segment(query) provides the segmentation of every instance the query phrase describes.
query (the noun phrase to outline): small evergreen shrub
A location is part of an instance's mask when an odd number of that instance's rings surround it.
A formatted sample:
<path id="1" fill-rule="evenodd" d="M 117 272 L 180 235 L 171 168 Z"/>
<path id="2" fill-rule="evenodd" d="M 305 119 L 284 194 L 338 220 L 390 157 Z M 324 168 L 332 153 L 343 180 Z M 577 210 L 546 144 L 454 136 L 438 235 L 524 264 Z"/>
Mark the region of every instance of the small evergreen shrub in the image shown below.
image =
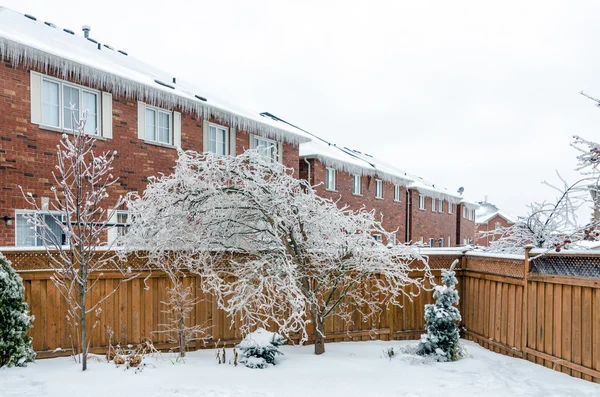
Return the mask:
<path id="1" fill-rule="evenodd" d="M 434 294 L 435 304 L 429 304 L 425 306 L 425 313 L 426 329 L 427 333 L 422 335 L 416 353 L 423 356 L 429 355 L 434 356 L 437 361 L 455 361 L 464 355 L 463 351 L 459 344 L 459 329 L 458 324 L 461 320 L 461 316 L 459 310 L 455 307 L 459 302 L 459 296 L 455 286 L 458 282 L 456 278 L 454 270 L 442 270 L 442 285 L 435 287 Z"/>
<path id="2" fill-rule="evenodd" d="M 31 337 L 27 336 L 27 332 L 32 325 L 33 317 L 29 315 L 28 305 L 24 301 L 24 290 L 21 277 L 15 271 L 12 267 L 10 262 L 0 252 L 0 367 L 7 366 L 25 366 L 27 362 L 33 361 L 35 357 L 35 353 L 32 348 L 32 344 Z"/>
<path id="3" fill-rule="evenodd" d="M 276 333 L 267 331 L 259 327 L 257 330 L 247 335 L 237 347 L 241 352 L 241 357 L 240 362 L 251 368 L 266 368 L 268 364 L 275 364 L 275 356 L 284 354 L 279 351 L 279 346 L 283 345 L 286 341 L 284 337 Z"/>

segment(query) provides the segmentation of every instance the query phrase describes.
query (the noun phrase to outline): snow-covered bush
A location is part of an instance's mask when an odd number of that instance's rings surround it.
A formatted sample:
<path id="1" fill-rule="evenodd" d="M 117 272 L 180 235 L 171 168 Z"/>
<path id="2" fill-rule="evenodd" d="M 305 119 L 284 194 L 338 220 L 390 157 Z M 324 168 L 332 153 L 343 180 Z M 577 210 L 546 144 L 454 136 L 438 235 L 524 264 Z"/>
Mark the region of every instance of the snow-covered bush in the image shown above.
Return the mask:
<path id="1" fill-rule="evenodd" d="M 247 335 L 237 347 L 241 352 L 241 357 L 240 362 L 251 368 L 265 368 L 269 364 L 275 364 L 275 357 L 283 353 L 279 351 L 279 346 L 283 345 L 286 341 L 282 335 L 259 328 L 257 330 Z"/>
<path id="2" fill-rule="evenodd" d="M 35 354 L 32 348 L 32 344 L 31 337 L 27 336 L 28 329 L 32 326 L 33 316 L 29 315 L 28 305 L 24 301 L 24 290 L 21 277 L 13 270 L 10 262 L 0 252 L 0 367 L 7 366 L 25 366 L 26 363 L 34 360 Z"/>
<path id="3" fill-rule="evenodd" d="M 457 361 L 463 354 L 459 342 L 459 331 L 458 324 L 461 320 L 461 316 L 459 310 L 455 307 L 459 302 L 459 295 L 455 288 L 458 281 L 453 270 L 454 265 L 450 270 L 442 270 L 442 285 L 436 286 L 433 295 L 436 300 L 435 304 L 429 304 L 425 306 L 425 313 L 426 329 L 427 333 L 422 335 L 416 353 L 425 356 L 429 355 L 435 357 L 437 361 Z"/>

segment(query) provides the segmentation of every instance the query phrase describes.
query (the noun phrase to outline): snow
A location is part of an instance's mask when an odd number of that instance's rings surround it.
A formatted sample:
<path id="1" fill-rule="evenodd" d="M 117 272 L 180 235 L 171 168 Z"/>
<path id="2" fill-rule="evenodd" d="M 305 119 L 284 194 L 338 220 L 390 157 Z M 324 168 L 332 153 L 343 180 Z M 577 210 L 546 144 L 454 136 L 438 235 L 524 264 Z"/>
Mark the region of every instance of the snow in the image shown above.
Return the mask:
<path id="1" fill-rule="evenodd" d="M 269 138 L 294 144 L 311 141 L 308 136 L 250 111 L 231 104 L 223 100 L 190 82 L 177 78 L 173 84 L 173 75 L 158 69 L 133 57 L 108 48 L 102 42 L 99 50 L 97 44 L 78 34 L 73 35 L 64 31 L 61 27 L 53 27 L 46 25 L 42 19 L 34 21 L 15 11 L 0 6 L 0 57 L 6 57 L 14 64 L 22 64 L 26 67 L 33 67 L 45 71 L 55 68 L 62 77 L 70 76 L 69 80 L 80 80 L 85 84 L 104 87 L 115 95 L 121 95 L 138 100 L 144 99 L 153 105 L 170 108 L 179 107 L 185 111 L 195 113 L 207 120 L 212 117 L 235 128 L 240 128 Z M 207 101 L 203 101 L 195 96 L 203 97 Z"/>
<path id="2" fill-rule="evenodd" d="M 480 202 L 479 207 L 476 212 L 476 224 L 480 224 L 488 222 L 491 219 L 498 215 L 503 218 L 510 223 L 515 223 L 518 221 L 514 216 L 510 215 L 499 209 L 494 205 L 490 203 L 486 202 Z"/>
<path id="3" fill-rule="evenodd" d="M 0 369 L 0 396 L 5 397 L 59 397 L 75 395 L 89 397 L 120 396 L 169 397 L 221 397 L 328 396 L 397 396 L 414 397 L 443 395 L 447 397 L 481 396 L 494 397 L 524 396 L 565 397 L 594 397 L 600 395 L 600 385 L 585 381 L 518 358 L 512 358 L 491 352 L 471 342 L 462 341 L 470 357 L 449 363 L 429 363 L 405 357 L 388 359 L 384 350 L 416 344 L 416 341 L 369 342 L 327 343 L 325 355 L 315 356 L 312 352 L 313 346 L 283 346 L 284 355 L 278 358 L 277 364 L 264 370 L 253 370 L 240 365 L 217 365 L 214 349 L 189 353 L 185 363 L 173 364 L 165 353 L 162 359 L 150 359 L 147 366 L 140 372 L 90 360 L 90 369 L 85 373 L 69 358 L 39 360 L 25 368 Z M 233 357 L 229 348 L 227 357 Z"/>
<path id="4" fill-rule="evenodd" d="M 282 337 L 276 333 L 265 330 L 265 329 L 260 328 L 255 331 L 247 335 L 237 347 L 241 349 L 251 348 L 249 347 L 262 348 L 274 346 L 272 342 L 282 339 Z"/>

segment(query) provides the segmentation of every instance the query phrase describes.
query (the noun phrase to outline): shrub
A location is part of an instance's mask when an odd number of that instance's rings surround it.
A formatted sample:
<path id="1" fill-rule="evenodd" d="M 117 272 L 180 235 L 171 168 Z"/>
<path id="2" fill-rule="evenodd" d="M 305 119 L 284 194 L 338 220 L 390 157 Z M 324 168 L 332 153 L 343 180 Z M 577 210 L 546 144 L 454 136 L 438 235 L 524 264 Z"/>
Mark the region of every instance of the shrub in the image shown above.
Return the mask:
<path id="1" fill-rule="evenodd" d="M 12 267 L 10 262 L 0 252 L 0 367 L 7 366 L 25 366 L 26 363 L 33 361 L 35 357 L 35 353 L 32 348 L 32 340 L 26 333 L 32 325 L 33 317 L 29 315 L 28 305 L 24 301 L 24 290 L 21 277 L 15 271 Z"/>
<path id="2" fill-rule="evenodd" d="M 237 347 L 241 352 L 241 357 L 240 362 L 251 368 L 266 368 L 268 364 L 275 364 L 275 357 L 283 353 L 279 351 L 279 346 L 283 345 L 286 341 L 284 337 L 276 333 L 267 331 L 259 327 L 257 330 L 247 335 Z"/>

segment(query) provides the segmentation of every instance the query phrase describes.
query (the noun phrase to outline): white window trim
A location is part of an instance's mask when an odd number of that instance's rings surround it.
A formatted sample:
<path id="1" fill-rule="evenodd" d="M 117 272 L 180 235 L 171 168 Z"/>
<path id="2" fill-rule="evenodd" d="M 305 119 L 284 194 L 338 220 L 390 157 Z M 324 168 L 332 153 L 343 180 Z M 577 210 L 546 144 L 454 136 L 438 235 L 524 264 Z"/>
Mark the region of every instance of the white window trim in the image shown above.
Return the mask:
<path id="1" fill-rule="evenodd" d="M 429 247 L 433 248 L 435 243 L 435 239 L 433 238 L 429 238 Z"/>
<path id="2" fill-rule="evenodd" d="M 394 185 L 394 201 L 397 202 L 401 202 L 401 189 L 400 185 L 396 185 L 398 184 Z"/>
<path id="3" fill-rule="evenodd" d="M 462 209 L 462 216 L 465 220 L 467 217 L 467 210 L 465 206 L 463 206 Z"/>
<path id="4" fill-rule="evenodd" d="M 433 212 L 437 212 L 436 199 L 432 197 L 431 200 L 432 200 L 431 203 L 431 211 Z"/>
<path id="5" fill-rule="evenodd" d="M 418 197 L 419 201 L 419 210 L 425 210 L 425 196 L 421 194 L 420 193 Z"/>
<path id="6" fill-rule="evenodd" d="M 448 214 L 452 214 L 453 212 L 453 206 L 452 202 L 448 201 Z"/>
<path id="7" fill-rule="evenodd" d="M 362 182 L 361 175 L 359 174 L 353 174 L 352 177 L 352 194 L 356 196 L 361 196 L 362 194 L 361 195 L 362 185 L 361 187 Z M 355 191 L 356 183 L 355 185 L 356 179 L 358 179 L 358 190 L 357 192 Z"/>
<path id="8" fill-rule="evenodd" d="M 443 199 L 439 199 L 438 202 L 438 212 L 443 213 L 443 205 L 444 201 Z"/>
<path id="9" fill-rule="evenodd" d="M 146 114 L 146 110 L 151 110 L 155 111 L 155 122 L 156 134 L 158 134 L 158 122 L 160 113 L 165 113 L 169 115 L 169 142 L 162 142 L 158 140 L 154 140 L 147 138 L 145 129 L 144 132 L 144 141 L 155 144 L 162 145 L 173 146 L 174 135 L 173 122 L 173 111 L 171 111 L 151 105 L 145 104 L 144 118 Z M 148 127 L 144 121 L 144 123 L 144 129 Z"/>
<path id="10" fill-rule="evenodd" d="M 447 246 L 450 247 L 451 247 L 451 236 L 448 236 L 447 242 Z"/>
<path id="11" fill-rule="evenodd" d="M 336 168 L 326 167 L 325 188 L 327 191 L 331 191 L 335 192 L 336 190 Z M 331 180 L 333 183 L 333 187 L 329 187 Z M 333 178 L 330 178 L 332 174 Z"/>
<path id="12" fill-rule="evenodd" d="M 64 214 L 59 211 L 51 210 L 36 210 L 16 209 L 15 211 L 14 228 L 14 232 L 15 236 L 14 241 L 15 246 L 17 246 L 18 238 L 18 226 L 17 215 L 34 214 L 45 214 L 58 216 L 62 216 L 64 221 Z M 35 236 L 37 242 L 38 237 L 37 232 L 34 232 Z M 30 246 L 21 246 L 24 247 L 32 247 Z M 35 247 L 39 247 L 36 243 Z"/>
<path id="13" fill-rule="evenodd" d="M 379 179 L 376 179 L 375 182 L 375 198 L 378 199 L 383 199 L 383 181 Z"/>
<path id="14" fill-rule="evenodd" d="M 54 126 L 43 123 L 43 105 L 42 107 L 40 123 L 39 125 L 44 128 L 54 130 L 58 130 L 64 132 L 72 132 L 74 129 L 64 128 L 64 93 L 63 86 L 75 88 L 79 90 L 79 108 L 79 120 L 81 120 L 84 111 L 82 103 L 82 93 L 85 91 L 96 95 L 96 131 L 93 135 L 96 137 L 101 137 L 102 133 L 102 129 L 101 122 L 102 118 L 101 97 L 101 91 L 77 84 L 45 75 L 41 75 L 41 89 L 40 94 L 43 99 L 43 84 L 44 80 L 59 84 L 59 126 Z"/>

